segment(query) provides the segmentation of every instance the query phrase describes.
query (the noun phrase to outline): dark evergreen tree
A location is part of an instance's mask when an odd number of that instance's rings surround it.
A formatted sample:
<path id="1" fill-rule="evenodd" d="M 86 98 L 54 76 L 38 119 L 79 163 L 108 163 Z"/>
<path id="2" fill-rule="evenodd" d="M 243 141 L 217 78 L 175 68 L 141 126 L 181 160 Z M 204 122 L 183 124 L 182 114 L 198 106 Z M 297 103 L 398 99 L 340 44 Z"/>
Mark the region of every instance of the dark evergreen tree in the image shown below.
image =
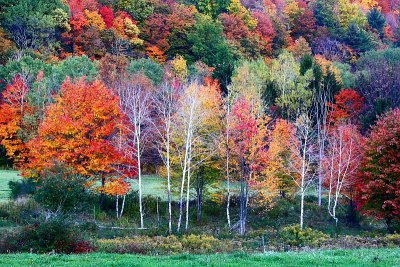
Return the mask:
<path id="1" fill-rule="evenodd" d="M 376 8 L 374 8 L 370 10 L 367 15 L 368 23 L 370 26 L 372 28 L 377 30 L 381 37 L 383 36 L 383 29 L 385 25 L 385 19 L 381 12 Z"/>

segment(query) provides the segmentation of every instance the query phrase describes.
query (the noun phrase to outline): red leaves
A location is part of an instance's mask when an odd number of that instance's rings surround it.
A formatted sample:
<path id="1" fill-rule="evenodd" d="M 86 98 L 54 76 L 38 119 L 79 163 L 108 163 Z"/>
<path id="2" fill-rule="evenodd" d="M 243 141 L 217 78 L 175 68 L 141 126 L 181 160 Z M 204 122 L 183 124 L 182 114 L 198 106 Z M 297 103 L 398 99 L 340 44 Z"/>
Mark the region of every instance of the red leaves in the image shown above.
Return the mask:
<path id="1" fill-rule="evenodd" d="M 234 145 L 233 149 L 234 153 L 238 158 L 238 162 L 242 161 L 249 167 L 250 171 L 257 171 L 266 161 L 266 137 L 267 133 L 266 124 L 267 118 L 259 112 L 259 107 L 257 103 L 251 102 L 244 97 L 240 97 L 235 101 L 230 114 L 230 132 Z"/>
<path id="2" fill-rule="evenodd" d="M 332 109 L 330 116 L 332 122 L 337 122 L 347 120 L 351 120 L 355 118 L 361 110 L 363 106 L 363 102 L 364 100 L 355 90 L 351 89 L 342 89 L 338 94 L 334 96 L 335 103 L 330 105 Z"/>
<path id="3" fill-rule="evenodd" d="M 371 133 L 366 145 L 366 151 L 362 169 L 358 175 L 356 201 L 357 206 L 363 214 L 372 215 L 378 218 L 384 218 L 390 220 L 400 220 L 400 191 L 398 190 L 400 183 L 400 113 L 400 109 L 395 109 L 387 113 L 379 119 L 376 125 L 372 127 Z"/>
<path id="4" fill-rule="evenodd" d="M 101 15 L 103 19 L 107 29 L 111 28 L 113 25 L 113 20 L 114 18 L 113 11 L 109 8 L 105 6 L 102 6 L 99 10 L 99 14 Z"/>

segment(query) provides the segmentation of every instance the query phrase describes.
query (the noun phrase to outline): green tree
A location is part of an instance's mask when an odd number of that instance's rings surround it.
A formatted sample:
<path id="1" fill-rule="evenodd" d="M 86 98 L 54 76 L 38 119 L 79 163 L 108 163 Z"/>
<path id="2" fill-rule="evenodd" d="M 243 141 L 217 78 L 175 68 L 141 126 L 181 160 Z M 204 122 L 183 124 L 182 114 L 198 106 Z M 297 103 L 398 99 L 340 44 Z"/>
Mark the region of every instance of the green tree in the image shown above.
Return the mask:
<path id="1" fill-rule="evenodd" d="M 154 12 L 154 7 L 150 1 L 144 0 L 117 0 L 115 4 L 116 8 L 120 10 L 123 10 L 127 12 L 131 15 L 133 19 L 139 22 L 143 22 L 148 16 Z"/>
<path id="2" fill-rule="evenodd" d="M 369 24 L 371 28 L 376 29 L 380 35 L 381 36 L 383 36 L 383 29 L 385 25 L 385 19 L 381 12 L 376 8 L 374 8 L 370 10 L 367 15 L 368 24 Z"/>
<path id="3" fill-rule="evenodd" d="M 334 29 L 338 24 L 337 18 L 335 14 L 334 13 L 336 0 L 316 0 L 314 3 L 313 10 L 314 16 L 318 25 L 327 27 L 329 29 Z"/>
<path id="4" fill-rule="evenodd" d="M 365 30 L 354 23 L 350 23 L 347 29 L 346 35 L 345 35 L 344 39 L 349 46 L 353 49 L 358 52 L 365 52 L 374 48 L 373 43 L 371 38 Z"/>
<path id="5" fill-rule="evenodd" d="M 93 81 L 97 77 L 98 73 L 98 66 L 97 62 L 93 62 L 86 56 L 74 56 L 68 58 L 53 66 L 52 72 L 47 81 L 51 89 L 57 90 L 64 81 L 66 77 L 73 79 L 78 78 L 84 76 L 87 81 Z"/>
<path id="6" fill-rule="evenodd" d="M 2 24 L 7 31 L 11 33 L 11 36 L 17 47 L 22 50 L 31 49 L 33 50 L 40 49 L 45 51 L 55 49 L 59 46 L 57 40 L 57 30 L 67 26 L 65 23 L 61 23 L 60 16 L 65 18 L 68 11 L 68 8 L 59 0 L 52 1 L 42 0 L 33 1 L 29 0 L 21 0 L 15 1 L 3 0 L 0 4 L 2 7 L 2 11 L 0 14 Z"/>
<path id="7" fill-rule="evenodd" d="M 234 67 L 235 59 L 231 48 L 227 43 L 222 33 L 223 29 L 221 23 L 217 21 L 213 21 L 211 17 L 204 15 L 198 15 L 196 19 L 196 23 L 194 26 L 194 31 L 189 34 L 188 38 L 192 45 L 192 51 L 195 60 L 200 60 L 209 66 L 214 68 L 213 76 L 218 79 L 224 89 L 229 82 Z"/>
<path id="8" fill-rule="evenodd" d="M 140 73 L 141 72 L 148 78 L 152 81 L 153 85 L 157 85 L 160 84 L 163 78 L 163 71 L 162 67 L 158 63 L 153 60 L 145 58 L 140 58 L 142 59 L 132 60 L 130 63 L 127 67 L 127 73 L 131 75 Z"/>
<path id="9" fill-rule="evenodd" d="M 11 82 L 14 76 L 18 73 L 23 74 L 26 81 L 30 83 L 34 81 L 39 71 L 43 71 L 45 74 L 49 74 L 51 71 L 51 66 L 46 64 L 42 61 L 40 59 L 34 58 L 28 55 L 24 56 L 17 60 L 10 60 L 4 65 L 0 67 L 0 81 L 2 81 L 0 84 L 0 92 L 3 90 L 5 85 Z"/>
<path id="10" fill-rule="evenodd" d="M 288 118 L 292 118 L 293 116 L 302 112 L 311 105 L 313 93 L 309 88 L 310 83 L 314 80 L 313 72 L 311 69 L 307 70 L 302 76 L 300 72 L 300 64 L 296 62 L 292 54 L 286 51 L 284 51 L 277 59 L 273 60 L 271 67 L 271 81 L 276 92 L 277 97 L 275 101 L 276 105 L 281 108 L 282 115 Z"/>
<path id="11" fill-rule="evenodd" d="M 267 81 L 270 76 L 270 72 L 263 59 L 252 61 L 244 61 L 240 62 L 233 72 L 231 84 L 229 87 L 229 90 L 233 97 L 240 95 L 244 95 L 251 96 L 257 99 L 261 99 L 265 96 L 267 87 Z"/>

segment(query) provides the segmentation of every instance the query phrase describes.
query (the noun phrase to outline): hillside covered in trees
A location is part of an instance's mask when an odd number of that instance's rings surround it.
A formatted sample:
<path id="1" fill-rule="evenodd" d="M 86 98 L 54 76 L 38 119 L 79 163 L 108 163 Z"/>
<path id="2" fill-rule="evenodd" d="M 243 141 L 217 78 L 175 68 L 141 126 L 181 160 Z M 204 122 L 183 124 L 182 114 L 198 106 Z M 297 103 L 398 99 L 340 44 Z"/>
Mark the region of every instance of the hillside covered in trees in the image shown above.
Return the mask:
<path id="1" fill-rule="evenodd" d="M 399 246 L 400 240 L 400 184 L 400 0 L 392 0 L 42 0 L 0 0 L 0 166 L 17 171 L 24 179 L 9 182 L 11 198 L 0 204 L 0 226 L 8 229 L 0 232 L 0 252 L 85 252 L 89 251 L 154 254 L 186 252 L 198 253 L 298 249 L 305 246 L 316 248 L 346 248 Z"/>

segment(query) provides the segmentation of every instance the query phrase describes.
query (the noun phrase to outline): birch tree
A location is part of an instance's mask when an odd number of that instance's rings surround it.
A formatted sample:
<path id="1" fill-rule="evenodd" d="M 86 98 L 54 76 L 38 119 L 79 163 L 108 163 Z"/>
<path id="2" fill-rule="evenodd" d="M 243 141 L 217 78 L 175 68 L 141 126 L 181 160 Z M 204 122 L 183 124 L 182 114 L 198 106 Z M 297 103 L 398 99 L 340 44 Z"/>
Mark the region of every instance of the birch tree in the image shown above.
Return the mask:
<path id="1" fill-rule="evenodd" d="M 216 139 L 213 135 L 214 128 L 213 123 L 213 117 L 218 117 L 218 111 L 215 110 L 216 104 L 215 99 L 216 95 L 211 86 L 200 85 L 197 81 L 192 81 L 185 86 L 180 97 L 180 105 L 177 114 L 177 123 L 175 130 L 174 144 L 179 160 L 182 174 L 181 181 L 179 203 L 179 214 L 177 226 L 178 233 L 181 228 L 183 212 L 184 193 L 186 188 L 186 214 L 185 229 L 188 230 L 189 218 L 189 212 L 190 190 L 192 175 L 201 165 L 215 153 L 215 142 L 212 141 Z M 213 145 L 208 144 L 213 143 Z"/>
<path id="2" fill-rule="evenodd" d="M 311 165 L 315 162 L 315 131 L 310 116 L 304 113 L 299 116 L 294 124 L 295 126 L 295 132 L 291 146 L 292 159 L 289 163 L 289 172 L 295 183 L 297 185 L 300 196 L 300 229 L 303 229 L 304 223 L 304 203 L 305 193 L 314 180 L 314 173 Z"/>
<path id="3" fill-rule="evenodd" d="M 326 181 L 325 185 L 328 190 L 328 201 L 327 208 L 330 215 L 335 221 L 337 227 L 338 221 L 336 211 L 340 197 L 341 197 L 350 191 L 355 179 L 356 173 L 360 165 L 362 154 L 362 145 L 364 142 L 363 138 L 357 129 L 355 125 L 349 124 L 345 124 L 339 126 L 332 130 L 328 137 L 327 154 L 323 161 L 324 173 L 326 177 Z"/>
<path id="4" fill-rule="evenodd" d="M 142 200 L 142 176 L 143 152 L 148 147 L 151 135 L 152 124 L 152 119 L 151 115 L 153 106 L 152 99 L 152 90 L 151 81 L 142 75 L 139 74 L 134 76 L 129 80 L 122 83 L 119 91 L 123 110 L 127 118 L 132 126 L 129 130 L 130 141 L 126 142 L 126 146 L 133 146 L 133 148 L 128 148 L 134 150 L 137 164 L 138 192 L 140 219 L 140 229 L 144 229 L 144 214 Z"/>
<path id="5" fill-rule="evenodd" d="M 172 169 L 171 165 L 172 143 L 172 134 L 175 121 L 175 113 L 177 112 L 179 92 L 180 93 L 181 86 L 176 86 L 165 83 L 164 82 L 153 96 L 154 109 L 158 119 L 154 123 L 154 128 L 159 137 L 156 143 L 157 149 L 166 169 L 167 183 L 168 220 L 168 230 L 169 234 L 172 234 L 172 216 L 171 193 L 171 175 Z"/>

